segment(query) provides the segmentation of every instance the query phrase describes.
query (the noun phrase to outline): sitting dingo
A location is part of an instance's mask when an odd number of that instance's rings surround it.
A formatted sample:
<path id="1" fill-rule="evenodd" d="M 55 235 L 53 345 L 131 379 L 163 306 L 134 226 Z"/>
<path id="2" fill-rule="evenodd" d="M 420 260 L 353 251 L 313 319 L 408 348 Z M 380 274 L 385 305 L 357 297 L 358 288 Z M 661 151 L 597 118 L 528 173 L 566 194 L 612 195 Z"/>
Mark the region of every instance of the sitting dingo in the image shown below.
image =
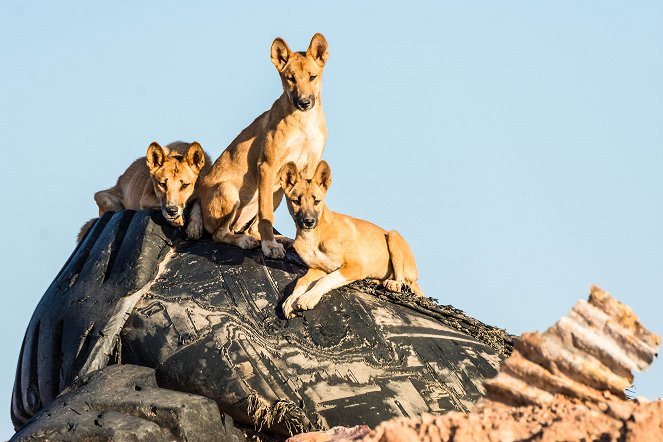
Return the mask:
<path id="1" fill-rule="evenodd" d="M 301 170 L 311 172 L 320 159 L 325 145 L 327 131 L 320 96 L 323 69 L 328 56 L 327 42 L 321 34 L 315 34 L 306 52 L 292 52 L 281 38 L 274 39 L 271 49 L 271 59 L 279 73 L 284 91 L 268 111 L 258 117 L 236 137 L 215 162 L 210 172 L 201 182 L 200 197 L 204 226 L 216 241 L 233 244 L 245 249 L 256 247 L 260 238 L 263 254 L 268 257 L 281 258 L 285 256 L 284 246 L 276 241 L 273 231 L 274 208 L 279 205 L 283 195 L 277 176 L 282 165 L 293 160 Z M 255 225 L 256 214 L 259 220 Z"/>
<path id="2" fill-rule="evenodd" d="M 99 208 L 99 217 L 108 211 L 137 210 L 152 208 L 160 208 L 165 219 L 173 226 L 180 227 L 185 224 L 184 214 L 187 204 L 191 205 L 190 219 L 186 231 L 187 236 L 191 239 L 197 239 L 201 237 L 203 229 L 200 207 L 197 197 L 197 183 L 209 168 L 209 160 L 199 143 L 174 142 L 164 147 L 155 142 L 148 147 L 146 157 L 137 158 L 119 178 L 116 185 L 109 189 L 97 192 L 93 197 Z M 96 219 L 93 219 L 84 225 L 78 237 L 79 242 Z"/>
<path id="3" fill-rule="evenodd" d="M 389 291 L 400 292 L 405 282 L 419 297 L 424 295 L 417 282 L 418 276 L 415 260 L 409 246 L 399 233 L 393 230 L 389 232 L 369 222 L 333 212 L 326 207 L 324 199 L 331 182 L 331 172 L 327 162 L 320 161 L 312 179 L 307 179 L 299 173 L 296 165 L 290 161 L 280 171 L 280 183 L 285 192 L 288 208 L 295 222 L 297 230 L 294 248 L 309 268 L 308 272 L 299 279 L 292 293 L 284 302 L 283 312 L 287 319 L 294 317 L 294 310 L 308 310 L 314 308 L 325 293 L 355 281 L 367 278 L 380 280 Z"/>

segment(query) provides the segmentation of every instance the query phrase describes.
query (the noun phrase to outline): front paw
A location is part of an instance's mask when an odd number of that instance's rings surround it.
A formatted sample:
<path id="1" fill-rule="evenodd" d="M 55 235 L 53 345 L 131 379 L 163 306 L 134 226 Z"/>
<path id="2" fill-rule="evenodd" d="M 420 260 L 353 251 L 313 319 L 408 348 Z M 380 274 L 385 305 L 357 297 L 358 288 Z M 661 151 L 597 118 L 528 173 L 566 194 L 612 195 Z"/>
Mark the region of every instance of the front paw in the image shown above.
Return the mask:
<path id="1" fill-rule="evenodd" d="M 255 248 L 258 244 L 258 240 L 249 235 L 243 235 L 238 241 L 238 246 L 243 249 L 250 249 Z"/>
<path id="2" fill-rule="evenodd" d="M 285 258 L 285 249 L 283 245 L 276 242 L 276 240 L 267 241 L 263 240 L 261 243 L 263 253 L 266 257 L 273 258 Z"/>
<path id="3" fill-rule="evenodd" d="M 392 292 L 401 293 L 402 289 L 403 283 L 395 280 L 384 280 L 382 283 L 385 288 Z"/>
<path id="4" fill-rule="evenodd" d="M 280 244 L 285 245 L 283 246 L 288 246 L 294 243 L 294 239 L 292 239 L 282 235 L 277 235 L 279 236 L 275 236 L 275 240 Z"/>
<path id="5" fill-rule="evenodd" d="M 199 221 L 191 220 L 188 225 L 186 229 L 186 234 L 188 238 L 192 240 L 196 240 L 200 239 L 203 233 L 203 224 Z"/>
<path id="6" fill-rule="evenodd" d="M 319 303 L 321 299 L 321 295 L 316 294 L 311 291 L 300 296 L 297 298 L 295 305 L 296 310 L 304 311 L 305 310 L 311 310 Z"/>
<path id="7" fill-rule="evenodd" d="M 294 310 L 294 305 L 298 298 L 298 296 L 292 295 L 285 300 L 285 301 L 282 306 L 282 310 L 284 315 L 286 319 L 291 319 L 295 317 L 296 317 Z"/>

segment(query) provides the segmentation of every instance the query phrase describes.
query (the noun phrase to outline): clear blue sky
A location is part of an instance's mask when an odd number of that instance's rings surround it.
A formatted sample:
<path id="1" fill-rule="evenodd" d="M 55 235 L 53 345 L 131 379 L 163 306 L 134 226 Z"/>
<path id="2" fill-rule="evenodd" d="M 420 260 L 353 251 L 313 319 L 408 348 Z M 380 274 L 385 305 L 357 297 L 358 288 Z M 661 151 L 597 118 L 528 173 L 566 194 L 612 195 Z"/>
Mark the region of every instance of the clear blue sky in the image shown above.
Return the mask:
<path id="1" fill-rule="evenodd" d="M 663 7 L 661 2 L 566 1 L 456 2 L 290 2 L 254 4 L 243 2 L 33 2 L 3 1 L 0 7 L 0 139 L 5 165 L 0 181 L 3 192 L 1 275 L 3 347 L 0 353 L 0 437 L 11 434 L 8 409 L 15 365 L 23 334 L 35 305 L 72 250 L 77 229 L 97 212 L 92 193 L 111 186 L 132 160 L 143 155 L 150 141 L 199 140 L 213 158 L 282 92 L 268 54 L 274 37 L 283 36 L 293 50 L 304 50 L 315 31 L 328 38 L 330 55 L 324 76 L 323 99 L 329 132 L 324 158 L 331 164 L 334 179 L 327 201 L 331 208 L 400 231 L 410 242 L 419 262 L 421 286 L 429 295 L 515 333 L 545 329 L 587 293 L 593 282 L 632 306 L 648 327 L 663 334 Z M 663 397 L 663 361 L 658 360 L 648 373 L 636 377 L 637 395 Z M 292 235 L 291 220 L 284 209 L 278 209 L 276 227 Z"/>

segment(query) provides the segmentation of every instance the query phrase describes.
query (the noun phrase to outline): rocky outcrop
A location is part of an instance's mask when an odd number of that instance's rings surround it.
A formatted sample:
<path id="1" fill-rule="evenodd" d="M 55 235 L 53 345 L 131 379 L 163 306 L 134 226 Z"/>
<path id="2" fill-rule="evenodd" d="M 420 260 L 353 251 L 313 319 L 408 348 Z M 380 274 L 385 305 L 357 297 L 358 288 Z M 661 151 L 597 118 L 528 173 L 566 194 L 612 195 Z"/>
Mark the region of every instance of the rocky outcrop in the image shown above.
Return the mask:
<path id="1" fill-rule="evenodd" d="M 269 434 L 267 440 L 283 440 L 287 435 L 342 425 L 357 427 L 298 435 L 296 441 L 359 440 L 371 441 L 464 440 L 638 440 L 661 433 L 661 404 L 627 400 L 623 391 L 633 380 L 632 372 L 648 367 L 661 340 L 643 327 L 630 309 L 594 287 L 588 301 L 580 301 L 568 315 L 544 333 L 525 334 L 513 345 L 512 337 L 456 310 L 406 293 L 395 295 L 366 280 L 331 292 L 315 309 L 286 322 L 279 306 L 304 270 L 292 250 L 284 260 L 266 260 L 259 251 L 247 251 L 207 240 L 187 241 L 154 211 L 125 211 L 104 216 L 92 227 L 40 301 L 29 324 L 21 350 L 12 399 L 12 418 L 18 432 L 14 440 L 234 440 L 242 437 L 232 425 Z M 496 377 L 499 361 L 511 354 Z M 474 405 L 487 391 L 487 397 Z"/>
<path id="2" fill-rule="evenodd" d="M 527 405 L 542 405 L 551 403 L 556 395 L 593 402 L 604 401 L 606 393 L 620 399 L 625 399 L 624 392 L 633 382 L 633 371 L 641 371 L 649 366 L 656 354 L 660 338 L 643 327 L 631 309 L 596 287 L 592 287 L 588 301 L 579 301 L 567 316 L 562 318 L 544 333 L 525 333 L 517 340 L 515 353 L 502 365 L 498 375 L 485 383 L 487 390 L 487 399 L 514 406 Z"/>
<path id="3" fill-rule="evenodd" d="M 400 418 L 386 421 L 369 432 L 336 429 L 335 433 L 321 433 L 299 436 L 292 442 L 355 441 L 373 442 L 422 441 L 496 441 L 535 440 L 548 441 L 567 440 L 606 441 L 658 441 L 663 435 L 663 401 L 647 402 L 641 399 L 629 400 L 623 392 L 633 381 L 633 372 L 648 368 L 656 354 L 661 338 L 644 328 L 631 309 L 596 287 L 592 287 L 588 301 L 578 301 L 569 314 L 544 333 L 527 333 L 516 340 L 514 352 L 502 365 L 496 377 L 485 382 L 487 394 L 469 414 L 453 412 L 442 415 L 426 414 L 416 419 Z"/>
<path id="4" fill-rule="evenodd" d="M 536 405 L 513 407 L 498 403 L 485 403 L 469 414 L 455 412 L 440 416 L 427 414 L 417 419 L 396 419 L 385 422 L 363 437 L 315 439 L 320 442 L 345 440 L 369 442 L 464 441 L 489 441 L 494 442 L 525 441 L 660 441 L 663 434 L 663 402 L 642 403 L 638 401 L 626 401 L 610 397 L 598 402 L 585 402 L 558 395 L 545 406 Z M 298 442 L 307 442 L 305 438 Z"/>
<path id="5" fill-rule="evenodd" d="M 41 411 L 52 413 L 65 390 L 73 395 L 72 384 L 119 363 L 149 368 L 160 391 L 172 390 L 211 400 L 239 426 L 281 436 L 344 425 L 376 425 L 388 419 L 457 410 L 467 412 L 484 393 L 483 380 L 495 376 L 500 362 L 512 349 L 512 337 L 503 330 L 486 325 L 449 306 L 441 306 L 408 293 L 390 294 L 381 286 L 364 281 L 335 290 L 326 295 L 316 309 L 300 313 L 301 317 L 285 321 L 280 306 L 305 268 L 291 248 L 284 260 L 266 259 L 259 250 L 244 250 L 207 239 L 188 241 L 156 211 L 106 213 L 91 228 L 39 302 L 29 324 L 20 353 L 12 399 L 12 419 L 17 431 L 29 426 L 29 435 L 60 425 Z M 103 437 L 88 415 L 66 412 L 66 425 L 94 430 L 97 440 L 133 440 L 130 432 Z M 134 415 L 115 413 L 113 427 L 131 427 L 136 421 Z M 166 433 L 176 431 L 148 413 L 142 416 Z M 124 400 L 118 396 L 116 405 L 110 397 L 94 411 L 112 410 Z M 72 440 L 71 434 L 60 433 L 49 440 Z M 201 426 L 202 440 L 212 434 Z M 75 389 L 88 396 L 87 389 Z"/>

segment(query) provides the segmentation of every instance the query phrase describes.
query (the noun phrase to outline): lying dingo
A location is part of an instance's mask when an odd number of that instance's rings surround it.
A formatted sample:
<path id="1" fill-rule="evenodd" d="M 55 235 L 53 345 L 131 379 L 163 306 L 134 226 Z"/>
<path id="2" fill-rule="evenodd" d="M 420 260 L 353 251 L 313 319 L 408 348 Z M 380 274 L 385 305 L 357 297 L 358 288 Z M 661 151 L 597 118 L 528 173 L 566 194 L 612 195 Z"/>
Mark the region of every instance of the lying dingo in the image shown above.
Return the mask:
<path id="1" fill-rule="evenodd" d="M 274 209 L 279 205 L 283 195 L 277 175 L 283 164 L 293 160 L 301 170 L 311 172 L 320 159 L 325 145 L 327 131 L 320 97 L 323 68 L 328 57 L 327 42 L 321 34 L 315 34 L 306 52 L 292 52 L 281 38 L 274 39 L 271 49 L 271 59 L 279 73 L 284 91 L 268 111 L 258 117 L 236 137 L 215 162 L 210 172 L 201 182 L 200 197 L 204 227 L 217 241 L 236 245 L 245 249 L 256 247 L 260 238 L 263 254 L 268 257 L 281 258 L 285 256 L 284 246 L 276 241 L 273 231 Z"/>
<path id="2" fill-rule="evenodd" d="M 99 217 L 108 211 L 139 210 L 150 208 L 160 208 L 165 219 L 173 226 L 180 227 L 185 224 L 184 214 L 187 204 L 191 206 L 190 219 L 185 232 L 190 239 L 199 239 L 203 231 L 202 219 L 198 200 L 197 183 L 209 168 L 209 160 L 199 143 L 174 142 L 164 147 L 154 142 L 148 147 L 146 157 L 142 157 L 133 162 L 125 172 L 119 177 L 116 185 L 109 189 L 95 193 L 94 197 L 99 209 Z M 92 219 L 84 225 L 78 237 L 79 242 L 96 219 Z"/>
<path id="3" fill-rule="evenodd" d="M 294 248 L 309 268 L 308 272 L 299 279 L 292 293 L 284 302 L 283 311 L 286 318 L 293 318 L 295 310 L 308 310 L 314 308 L 325 293 L 355 281 L 367 278 L 379 280 L 390 291 L 399 292 L 406 283 L 416 295 L 424 296 L 417 282 L 418 275 L 414 257 L 409 246 L 399 233 L 393 230 L 389 232 L 369 222 L 333 212 L 326 207 L 324 199 L 331 182 L 331 172 L 327 162 L 320 161 L 312 179 L 305 179 L 291 161 L 280 170 L 280 182 L 285 193 L 289 211 L 296 224 L 297 230 Z"/>

